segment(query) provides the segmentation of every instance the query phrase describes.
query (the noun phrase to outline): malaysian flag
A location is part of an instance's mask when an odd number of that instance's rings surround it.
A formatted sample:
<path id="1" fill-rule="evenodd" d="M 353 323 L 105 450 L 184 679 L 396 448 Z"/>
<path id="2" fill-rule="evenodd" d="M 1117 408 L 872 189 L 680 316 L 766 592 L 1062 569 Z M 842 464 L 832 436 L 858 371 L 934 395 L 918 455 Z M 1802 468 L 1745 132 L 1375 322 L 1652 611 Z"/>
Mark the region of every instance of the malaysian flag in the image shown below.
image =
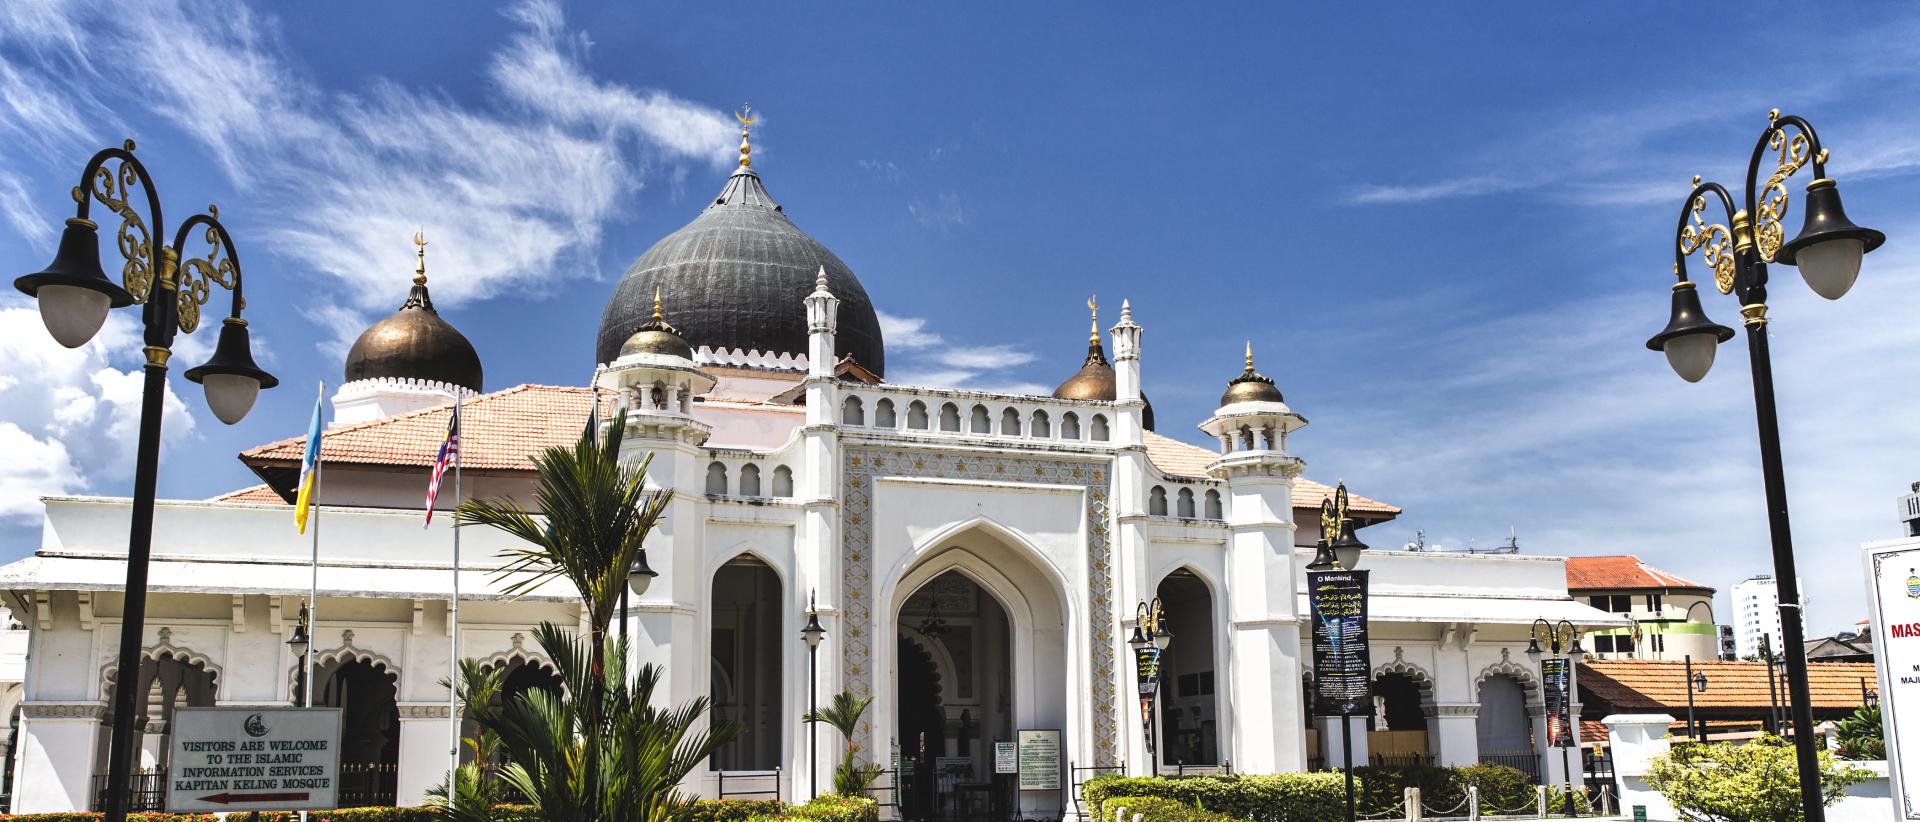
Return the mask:
<path id="1" fill-rule="evenodd" d="M 426 497 L 426 518 L 423 528 L 430 526 L 442 479 L 450 464 L 457 460 L 459 447 L 460 425 L 460 402 L 456 401 L 446 434 L 433 467 Z"/>

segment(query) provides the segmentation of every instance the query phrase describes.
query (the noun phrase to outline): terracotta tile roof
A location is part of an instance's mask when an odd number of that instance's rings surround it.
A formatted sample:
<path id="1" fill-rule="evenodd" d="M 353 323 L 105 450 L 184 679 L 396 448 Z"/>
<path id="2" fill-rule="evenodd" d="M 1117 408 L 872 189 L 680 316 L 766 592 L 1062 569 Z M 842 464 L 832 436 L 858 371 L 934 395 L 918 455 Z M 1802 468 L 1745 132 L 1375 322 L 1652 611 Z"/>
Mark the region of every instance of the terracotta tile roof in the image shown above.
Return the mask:
<path id="1" fill-rule="evenodd" d="M 1143 434 L 1149 460 L 1160 470 L 1169 476 L 1200 478 L 1207 478 L 1206 468 L 1220 456 L 1211 450 L 1180 441 L 1150 431 Z M 1322 500 L 1334 493 L 1334 488 L 1302 477 L 1294 482 L 1292 502 L 1295 508 L 1317 508 Z M 1390 504 L 1353 494 L 1349 491 L 1350 510 L 1366 514 L 1381 515 L 1382 519 L 1397 516 L 1402 510 Z"/>
<path id="2" fill-rule="evenodd" d="M 1584 556 L 1569 557 L 1566 564 L 1567 585 L 1569 592 L 1577 594 L 1584 591 L 1685 589 L 1713 593 L 1715 588 L 1667 573 L 1645 563 L 1636 556 L 1630 555 Z"/>
<path id="3" fill-rule="evenodd" d="M 585 387 L 563 387 L 526 384 L 468 399 L 463 411 L 462 465 L 467 470 L 532 471 L 529 456 L 545 446 L 575 440 L 584 424 L 594 391 Z M 447 427 L 448 403 L 376 420 L 333 428 L 323 432 L 323 458 L 329 464 L 426 467 L 432 464 Z M 292 493 L 306 441 L 305 435 L 258 446 L 240 453 L 239 458 L 284 498 Z M 603 393 L 604 404 L 611 405 L 611 397 Z"/>
<path id="4" fill-rule="evenodd" d="M 271 504 L 286 504 L 286 500 L 268 484 L 262 483 L 226 493 L 209 499 L 210 502 L 256 503 Z"/>
<path id="5" fill-rule="evenodd" d="M 1684 713 L 1687 704 L 1686 665 L 1683 661 L 1617 660 L 1590 660 L 1580 664 L 1577 687 L 1605 700 L 1614 712 L 1629 713 L 1649 712 Z M 1765 713 L 1769 707 L 1768 666 L 1761 662 L 1695 660 L 1693 670 L 1707 677 L 1707 691 L 1694 693 L 1695 710 L 1721 713 Z M 1865 680 L 1868 688 L 1876 688 L 1874 666 L 1870 663 L 1835 663 L 1809 664 L 1809 682 L 1814 710 L 1830 714 L 1850 712 L 1862 704 L 1861 680 Z M 1785 704 L 1784 682 L 1775 686 L 1782 689 L 1781 704 Z"/>

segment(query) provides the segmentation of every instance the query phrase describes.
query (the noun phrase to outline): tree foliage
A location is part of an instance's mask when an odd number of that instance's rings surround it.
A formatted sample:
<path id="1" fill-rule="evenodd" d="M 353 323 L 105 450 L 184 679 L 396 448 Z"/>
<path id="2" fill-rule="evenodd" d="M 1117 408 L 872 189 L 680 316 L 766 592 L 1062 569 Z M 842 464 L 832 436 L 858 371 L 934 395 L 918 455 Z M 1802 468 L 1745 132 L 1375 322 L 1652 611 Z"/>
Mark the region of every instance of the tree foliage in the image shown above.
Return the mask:
<path id="1" fill-rule="evenodd" d="M 834 774 L 834 789 L 836 794 L 843 796 L 864 796 L 871 785 L 885 770 L 883 766 L 876 763 L 857 761 L 858 748 L 855 739 L 861 717 L 873 701 L 872 697 L 857 697 L 849 691 L 841 691 L 835 695 L 829 707 L 809 711 L 803 717 L 803 722 L 827 724 L 839 731 L 845 741 L 845 747 L 841 761 Z"/>
<path id="2" fill-rule="evenodd" d="M 1649 784 L 1664 795 L 1682 817 L 1690 822 L 1798 822 L 1803 819 L 1795 750 L 1789 742 L 1768 734 L 1747 743 L 1688 744 L 1674 747 L 1669 754 L 1653 758 L 1646 777 Z M 1826 806 L 1839 801 L 1846 787 L 1866 780 L 1871 774 L 1863 768 L 1838 763 L 1826 751 L 1819 752 L 1821 790 Z"/>
<path id="3" fill-rule="evenodd" d="M 1878 705 L 1863 706 L 1837 724 L 1835 733 L 1839 743 L 1836 753 L 1842 760 L 1883 760 L 1887 759 L 1883 731 L 1881 709 Z"/>

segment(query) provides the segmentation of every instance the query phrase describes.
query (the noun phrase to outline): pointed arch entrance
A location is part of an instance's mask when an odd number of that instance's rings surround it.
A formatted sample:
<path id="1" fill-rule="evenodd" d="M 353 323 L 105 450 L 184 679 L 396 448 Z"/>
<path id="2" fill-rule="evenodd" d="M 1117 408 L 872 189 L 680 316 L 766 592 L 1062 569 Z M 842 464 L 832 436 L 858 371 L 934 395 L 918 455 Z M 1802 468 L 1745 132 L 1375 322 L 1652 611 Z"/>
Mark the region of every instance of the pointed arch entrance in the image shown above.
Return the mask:
<path id="1" fill-rule="evenodd" d="M 1167 621 L 1175 635 L 1162 657 L 1159 721 L 1159 763 L 1162 769 L 1208 768 L 1219 765 L 1219 693 L 1215 683 L 1216 638 L 1214 634 L 1213 597 L 1207 583 L 1190 569 L 1183 567 L 1165 576 L 1156 588 Z"/>
<path id="2" fill-rule="evenodd" d="M 1068 626 L 1075 624 L 1060 576 L 1017 537 L 991 525 L 976 524 L 933 539 L 905 563 L 894 584 L 884 590 L 890 604 L 881 680 L 874 717 L 875 759 L 885 761 L 889 746 L 898 745 L 902 764 L 916 773 L 903 781 L 900 801 L 904 818 L 945 820 L 1005 818 L 1037 812 L 1060 812 L 1059 797 L 1013 790 L 1010 779 L 995 780 L 993 751 L 995 742 L 1012 742 L 1020 729 L 1058 729 L 1070 739 L 1080 723 L 1070 696 L 1076 686 Z"/>

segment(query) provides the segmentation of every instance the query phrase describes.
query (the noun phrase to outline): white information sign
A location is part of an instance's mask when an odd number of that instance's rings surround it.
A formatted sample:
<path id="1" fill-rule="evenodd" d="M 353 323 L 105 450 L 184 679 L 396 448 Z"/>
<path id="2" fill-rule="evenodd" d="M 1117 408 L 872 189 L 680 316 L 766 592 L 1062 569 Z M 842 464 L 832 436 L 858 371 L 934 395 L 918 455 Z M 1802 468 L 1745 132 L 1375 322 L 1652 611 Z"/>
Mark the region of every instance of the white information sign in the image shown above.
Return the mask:
<path id="1" fill-rule="evenodd" d="M 1009 741 L 995 741 L 994 746 L 995 769 L 994 774 L 1018 774 L 1017 753 L 1016 743 Z"/>
<path id="2" fill-rule="evenodd" d="M 1864 552 L 1883 725 L 1892 783 L 1894 820 L 1920 820 L 1920 540 L 1908 539 L 1869 544 Z"/>
<path id="3" fill-rule="evenodd" d="M 171 749 L 166 792 L 168 811 L 330 810 L 338 806 L 340 708 L 184 708 L 176 711 L 170 729 Z"/>
<path id="4" fill-rule="evenodd" d="M 1057 730 L 1018 730 L 1017 735 L 1018 787 L 1022 791 L 1061 790 L 1061 732 Z"/>

